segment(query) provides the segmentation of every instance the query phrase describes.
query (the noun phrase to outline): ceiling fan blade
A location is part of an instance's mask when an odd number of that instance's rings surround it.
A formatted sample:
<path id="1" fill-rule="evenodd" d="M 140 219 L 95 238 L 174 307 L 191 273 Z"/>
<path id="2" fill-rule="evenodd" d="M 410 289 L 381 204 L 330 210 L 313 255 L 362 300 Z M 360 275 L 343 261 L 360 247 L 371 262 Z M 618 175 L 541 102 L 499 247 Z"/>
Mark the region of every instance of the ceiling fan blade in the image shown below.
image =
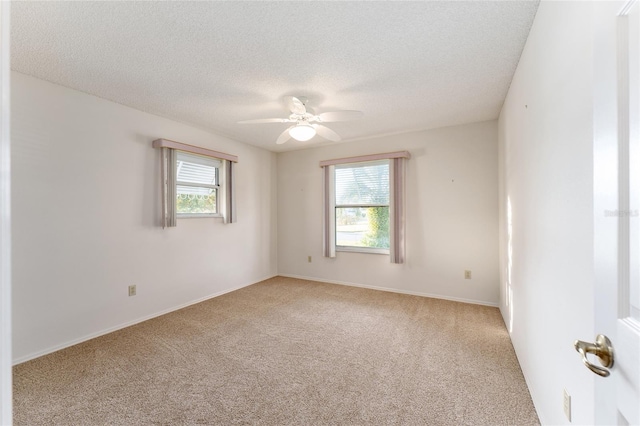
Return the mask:
<path id="1" fill-rule="evenodd" d="M 350 110 L 346 110 L 344 111 L 326 112 L 318 115 L 319 119 L 323 122 L 334 122 L 349 121 L 358 119 L 363 117 L 363 112 Z"/>
<path id="2" fill-rule="evenodd" d="M 337 133 L 325 126 L 317 124 L 314 124 L 313 127 L 315 128 L 318 135 L 328 140 L 337 142 L 341 140 L 342 139 Z"/>
<path id="3" fill-rule="evenodd" d="M 286 105 L 292 113 L 301 115 L 306 113 L 306 108 L 303 102 L 299 99 L 293 96 L 286 96 L 284 99 Z"/>
<path id="4" fill-rule="evenodd" d="M 238 121 L 239 124 L 250 124 L 269 123 L 283 123 L 292 122 L 292 121 L 288 119 L 278 118 L 266 118 L 264 119 L 255 119 Z"/>
<path id="5" fill-rule="evenodd" d="M 276 141 L 276 144 L 282 144 L 286 142 L 291 138 L 289 134 L 289 130 L 296 126 L 294 125 L 295 126 L 291 126 L 279 135 Z"/>

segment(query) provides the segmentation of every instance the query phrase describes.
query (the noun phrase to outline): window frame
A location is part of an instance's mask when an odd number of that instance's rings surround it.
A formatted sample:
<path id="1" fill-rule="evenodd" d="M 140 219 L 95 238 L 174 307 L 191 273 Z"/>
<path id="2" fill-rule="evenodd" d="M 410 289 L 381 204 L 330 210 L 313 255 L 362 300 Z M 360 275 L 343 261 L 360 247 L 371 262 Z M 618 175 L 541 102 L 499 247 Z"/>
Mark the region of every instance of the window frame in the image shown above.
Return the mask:
<path id="1" fill-rule="evenodd" d="M 358 246 L 347 246 L 338 244 L 338 240 L 337 209 L 342 208 L 359 208 L 386 207 L 389 215 L 391 212 L 391 163 L 389 159 L 376 159 L 378 160 L 362 161 L 342 164 L 335 166 L 332 171 L 333 176 L 332 183 L 334 188 L 332 192 L 333 196 L 333 201 L 332 205 L 333 213 L 334 246 L 336 252 L 347 252 L 390 255 L 390 248 Z M 342 169 L 360 168 L 378 164 L 387 164 L 387 179 L 389 187 L 389 197 L 387 204 L 375 203 L 349 204 L 337 204 L 336 177 L 337 170 Z M 388 232 L 390 235 L 391 229 L 391 223 L 388 224 Z"/>
<path id="2" fill-rule="evenodd" d="M 177 150 L 174 167 L 176 179 L 175 181 L 176 191 L 175 203 L 176 217 L 178 219 L 209 218 L 222 218 L 221 205 L 220 201 L 224 191 L 224 184 L 221 180 L 225 173 L 220 173 L 224 167 L 224 162 L 214 157 L 206 156 L 195 153 Z M 214 189 L 215 193 L 215 207 L 216 213 L 182 213 L 178 212 L 177 204 L 179 195 L 177 190 L 178 186 L 186 186 L 196 188 L 201 188 Z M 198 157 L 203 159 L 201 165 L 212 166 L 215 170 L 215 178 L 216 185 L 210 184 L 199 184 L 191 182 L 182 181 L 178 180 L 180 156 L 188 157 Z M 216 165 L 204 164 L 206 163 L 219 163 Z"/>

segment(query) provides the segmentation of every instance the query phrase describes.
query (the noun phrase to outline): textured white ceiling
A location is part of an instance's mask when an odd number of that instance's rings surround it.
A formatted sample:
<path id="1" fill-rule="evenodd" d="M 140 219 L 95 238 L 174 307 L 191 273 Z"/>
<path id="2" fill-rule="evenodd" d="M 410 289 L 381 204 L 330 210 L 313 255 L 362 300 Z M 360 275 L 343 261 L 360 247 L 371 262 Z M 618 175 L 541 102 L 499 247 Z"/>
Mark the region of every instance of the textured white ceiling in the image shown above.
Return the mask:
<path id="1" fill-rule="evenodd" d="M 364 111 L 364 118 L 356 122 L 334 123 L 328 125 L 346 140 L 487 120 L 497 118 L 538 6 L 537 1 L 315 2 L 12 2 L 12 69 L 161 116 L 205 127 L 225 136 L 274 151 L 284 151 L 328 142 L 317 136 L 307 143 L 293 141 L 277 146 L 274 139 L 286 128 L 285 124 L 236 124 L 240 120 L 287 116 L 281 97 L 286 95 L 305 96 L 316 113 L 344 109 Z"/>

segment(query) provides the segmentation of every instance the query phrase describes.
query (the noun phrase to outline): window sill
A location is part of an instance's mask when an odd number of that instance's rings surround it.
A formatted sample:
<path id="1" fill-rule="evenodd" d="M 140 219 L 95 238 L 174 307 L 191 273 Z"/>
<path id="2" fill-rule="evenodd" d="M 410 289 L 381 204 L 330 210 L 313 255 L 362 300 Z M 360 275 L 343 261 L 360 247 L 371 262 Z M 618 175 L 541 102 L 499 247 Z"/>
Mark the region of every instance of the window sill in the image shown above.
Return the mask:
<path id="1" fill-rule="evenodd" d="M 220 214 L 178 214 L 176 219 L 185 219 L 204 218 L 222 218 L 224 217 Z"/>
<path id="2" fill-rule="evenodd" d="M 389 249 L 377 248 L 358 247 L 344 246 L 336 246 L 336 252 L 346 252 L 363 253 L 370 254 L 389 255 L 390 253 Z"/>

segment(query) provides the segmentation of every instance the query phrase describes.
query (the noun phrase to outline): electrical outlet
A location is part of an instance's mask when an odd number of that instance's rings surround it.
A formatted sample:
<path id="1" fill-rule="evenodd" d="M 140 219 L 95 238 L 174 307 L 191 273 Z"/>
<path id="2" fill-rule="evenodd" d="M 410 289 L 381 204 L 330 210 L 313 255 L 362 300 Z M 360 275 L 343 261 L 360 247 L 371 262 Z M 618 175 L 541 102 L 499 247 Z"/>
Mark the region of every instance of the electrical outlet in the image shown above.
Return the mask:
<path id="1" fill-rule="evenodd" d="M 128 295 L 131 296 L 135 296 L 136 294 L 136 285 L 130 285 L 128 288 Z"/>
<path id="2" fill-rule="evenodd" d="M 563 402 L 564 412 L 570 423 L 571 421 L 571 397 L 566 390 L 563 390 Z"/>
<path id="3" fill-rule="evenodd" d="M 308 263 L 311 263 L 312 261 L 312 257 L 310 256 L 308 256 Z"/>
<path id="4" fill-rule="evenodd" d="M 471 279 L 471 270 L 465 270 L 464 273 L 464 278 L 467 279 Z"/>

